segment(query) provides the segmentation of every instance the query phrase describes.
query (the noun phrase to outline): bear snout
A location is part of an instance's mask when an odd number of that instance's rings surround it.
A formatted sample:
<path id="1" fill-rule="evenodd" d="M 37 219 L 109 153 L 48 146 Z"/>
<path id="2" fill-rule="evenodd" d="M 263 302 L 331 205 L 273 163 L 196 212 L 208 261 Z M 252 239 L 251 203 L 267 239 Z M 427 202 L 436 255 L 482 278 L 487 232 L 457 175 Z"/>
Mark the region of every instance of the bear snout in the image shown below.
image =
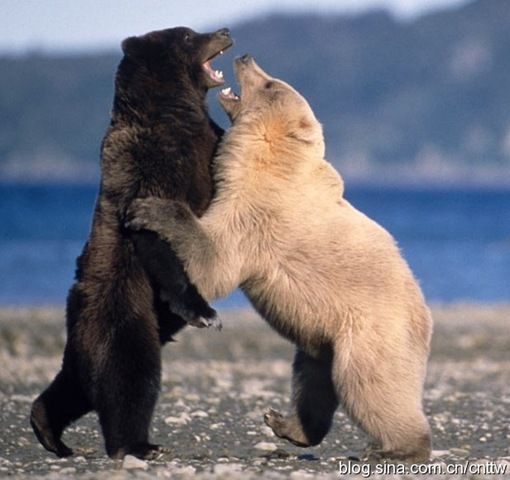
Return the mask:
<path id="1" fill-rule="evenodd" d="M 252 56 L 248 54 L 245 54 L 243 55 L 237 59 L 240 62 L 244 64 L 248 64 L 253 58 Z"/>
<path id="2" fill-rule="evenodd" d="M 230 40 L 231 36 L 230 31 L 228 28 L 223 28 L 215 32 L 215 35 L 222 37 L 229 38 Z"/>

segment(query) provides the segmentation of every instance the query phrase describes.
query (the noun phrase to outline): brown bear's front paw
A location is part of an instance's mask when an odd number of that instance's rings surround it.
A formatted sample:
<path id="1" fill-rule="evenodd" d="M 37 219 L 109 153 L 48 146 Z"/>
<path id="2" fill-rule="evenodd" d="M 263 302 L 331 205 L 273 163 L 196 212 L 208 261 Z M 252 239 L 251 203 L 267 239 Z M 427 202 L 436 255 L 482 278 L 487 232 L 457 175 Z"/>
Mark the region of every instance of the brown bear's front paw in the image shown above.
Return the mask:
<path id="1" fill-rule="evenodd" d="M 197 317 L 186 322 L 190 325 L 199 328 L 207 328 L 214 327 L 216 330 L 221 331 L 223 327 L 222 326 L 222 322 L 220 318 L 216 315 L 210 318 L 201 317 Z"/>

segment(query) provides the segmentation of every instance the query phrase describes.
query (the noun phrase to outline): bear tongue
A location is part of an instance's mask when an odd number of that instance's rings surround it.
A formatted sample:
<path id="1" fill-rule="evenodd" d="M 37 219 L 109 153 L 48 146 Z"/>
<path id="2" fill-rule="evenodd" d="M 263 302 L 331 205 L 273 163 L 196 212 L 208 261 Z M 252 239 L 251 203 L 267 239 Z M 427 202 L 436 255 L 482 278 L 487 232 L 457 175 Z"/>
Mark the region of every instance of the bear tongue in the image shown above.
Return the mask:
<path id="1" fill-rule="evenodd" d="M 212 80 L 216 82 L 223 83 L 224 79 L 223 72 L 220 70 L 213 70 L 209 61 L 206 61 L 203 65 L 203 67 L 206 72 L 211 78 Z"/>

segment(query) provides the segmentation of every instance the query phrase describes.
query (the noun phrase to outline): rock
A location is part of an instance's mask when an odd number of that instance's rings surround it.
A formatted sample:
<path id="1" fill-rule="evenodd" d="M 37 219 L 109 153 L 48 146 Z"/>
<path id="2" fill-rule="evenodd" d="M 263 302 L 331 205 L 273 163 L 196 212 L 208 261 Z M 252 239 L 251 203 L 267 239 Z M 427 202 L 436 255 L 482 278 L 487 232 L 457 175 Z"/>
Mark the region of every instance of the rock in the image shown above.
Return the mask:
<path id="1" fill-rule="evenodd" d="M 76 468 L 72 467 L 65 467 L 60 470 L 60 474 L 63 475 L 68 475 L 75 474 L 76 472 Z"/>
<path id="2" fill-rule="evenodd" d="M 191 417 L 204 418 L 208 417 L 209 415 L 209 414 L 202 410 L 198 410 L 191 413 Z"/>
<path id="3" fill-rule="evenodd" d="M 189 393 L 184 396 L 185 399 L 189 401 L 197 402 L 201 400 L 201 398 L 198 394 L 194 393 Z"/>
<path id="4" fill-rule="evenodd" d="M 275 437 L 275 435 L 273 431 L 269 426 L 265 425 L 264 425 L 260 427 L 260 431 L 263 435 L 271 437 Z"/>
<path id="5" fill-rule="evenodd" d="M 233 463 L 229 463 L 231 464 L 218 464 L 214 466 L 213 472 L 215 475 L 222 476 L 226 476 L 230 474 L 238 473 L 242 471 L 243 467 L 241 464 Z M 232 474 L 232 478 L 238 477 L 233 475 Z"/>
<path id="6" fill-rule="evenodd" d="M 310 479 L 314 478 L 314 475 L 304 470 L 298 470 L 291 473 L 289 478 L 292 480 L 301 480 Z"/>
<path id="7" fill-rule="evenodd" d="M 176 417 L 177 416 L 172 416 L 166 417 L 164 421 L 168 425 L 184 425 L 188 423 L 191 419 L 191 418 L 187 413 L 183 412 L 180 416 Z"/>
<path id="8" fill-rule="evenodd" d="M 123 469 L 131 470 L 132 469 L 138 469 L 147 470 L 149 466 L 147 462 L 136 457 L 131 455 L 126 455 L 124 458 L 122 466 Z"/>
<path id="9" fill-rule="evenodd" d="M 467 456 L 469 453 L 469 451 L 465 449 L 459 448 L 451 448 L 449 451 L 451 454 L 459 456 Z"/>
<path id="10" fill-rule="evenodd" d="M 225 424 L 222 422 L 218 423 L 215 423 L 210 425 L 209 428 L 211 430 L 217 430 L 224 426 Z"/>
<path id="11" fill-rule="evenodd" d="M 448 450 L 433 450 L 431 453 L 431 458 L 435 458 L 445 456 L 449 454 L 451 452 Z"/>
<path id="12" fill-rule="evenodd" d="M 260 442 L 255 445 L 254 446 L 255 449 L 259 450 L 272 452 L 277 450 L 278 448 L 276 444 L 271 442 Z"/>
<path id="13" fill-rule="evenodd" d="M 196 469 L 192 466 L 177 466 L 171 468 L 170 471 L 173 477 L 174 475 L 179 477 L 194 476 L 196 472 Z"/>

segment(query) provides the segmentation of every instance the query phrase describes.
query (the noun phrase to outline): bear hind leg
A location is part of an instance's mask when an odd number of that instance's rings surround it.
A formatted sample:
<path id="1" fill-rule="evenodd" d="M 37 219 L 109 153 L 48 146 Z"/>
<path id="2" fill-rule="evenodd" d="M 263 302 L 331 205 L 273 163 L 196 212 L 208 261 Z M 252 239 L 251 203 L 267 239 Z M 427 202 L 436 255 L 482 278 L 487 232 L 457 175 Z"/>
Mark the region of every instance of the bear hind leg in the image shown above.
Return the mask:
<path id="1" fill-rule="evenodd" d="M 104 436 L 106 452 L 112 458 L 122 458 L 128 454 L 141 458 L 152 458 L 161 448 L 148 442 L 151 419 L 159 393 L 161 366 L 159 337 L 156 330 L 148 332 L 146 324 L 138 319 L 121 331 L 117 331 L 110 344 L 108 356 L 96 384 L 95 406 Z"/>
<path id="2" fill-rule="evenodd" d="M 364 357 L 365 351 L 361 349 L 356 357 L 353 353 L 347 358 L 340 358 L 342 350 L 338 351 L 333 362 L 333 379 L 341 403 L 354 422 L 371 437 L 371 443 L 365 452 L 364 457 L 370 460 L 390 459 L 415 463 L 427 461 L 430 457 L 431 445 L 430 429 L 421 404 L 422 381 L 420 372 L 412 372 L 414 366 L 408 365 L 405 372 L 390 368 L 388 359 L 377 364 Z"/>
<path id="3" fill-rule="evenodd" d="M 264 417 L 265 422 L 278 437 L 286 439 L 295 445 L 305 447 L 318 445 L 330 430 L 334 413 L 338 405 L 338 400 L 333 385 L 331 374 L 331 362 L 327 360 L 318 360 L 297 349 L 293 365 L 293 413 L 287 417 L 272 409 L 267 412 Z"/>
<path id="4" fill-rule="evenodd" d="M 72 455 L 74 451 L 62 442 L 61 436 L 66 426 L 91 410 L 92 406 L 75 379 L 63 369 L 57 375 L 48 388 L 33 402 L 30 417 L 30 423 L 35 434 L 41 444 L 49 451 L 53 452 L 59 457 L 66 457 Z"/>

